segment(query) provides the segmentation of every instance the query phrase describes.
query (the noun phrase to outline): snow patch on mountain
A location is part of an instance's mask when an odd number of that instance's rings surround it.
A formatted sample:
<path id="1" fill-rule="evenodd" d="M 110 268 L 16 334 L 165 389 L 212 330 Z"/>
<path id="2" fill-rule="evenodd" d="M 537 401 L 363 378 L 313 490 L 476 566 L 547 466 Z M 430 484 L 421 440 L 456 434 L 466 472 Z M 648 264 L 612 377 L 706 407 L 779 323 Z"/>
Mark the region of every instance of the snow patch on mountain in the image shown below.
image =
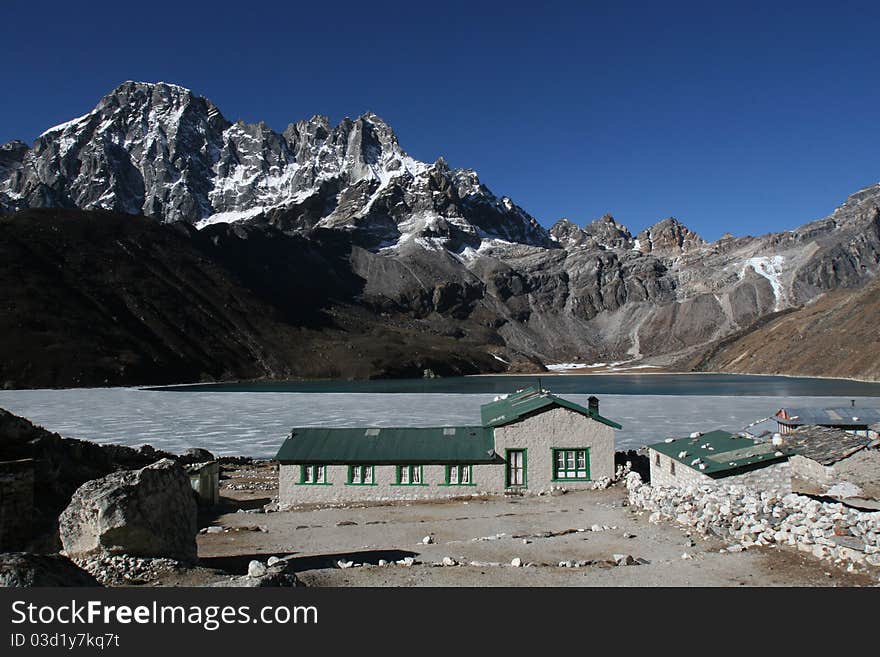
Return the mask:
<path id="1" fill-rule="evenodd" d="M 747 270 L 751 268 L 759 275 L 767 279 L 773 289 L 775 300 L 774 311 L 778 311 L 782 309 L 786 299 L 785 290 L 781 280 L 785 258 L 779 254 L 772 256 L 762 256 L 752 257 L 746 260 L 741 273 L 740 278 L 744 276 Z"/>
<path id="2" fill-rule="evenodd" d="M 38 138 L 44 137 L 52 133 L 63 131 L 71 127 L 76 126 L 92 117 L 94 113 L 94 109 L 93 111 L 60 124 L 54 126 L 48 129 L 39 135 Z"/>
<path id="3" fill-rule="evenodd" d="M 221 223 L 225 223 L 229 224 L 249 219 L 262 214 L 266 209 L 262 207 L 257 207 L 249 210 L 241 211 L 229 211 L 214 214 L 199 221 L 194 224 L 195 228 L 200 230 L 208 226 Z"/>

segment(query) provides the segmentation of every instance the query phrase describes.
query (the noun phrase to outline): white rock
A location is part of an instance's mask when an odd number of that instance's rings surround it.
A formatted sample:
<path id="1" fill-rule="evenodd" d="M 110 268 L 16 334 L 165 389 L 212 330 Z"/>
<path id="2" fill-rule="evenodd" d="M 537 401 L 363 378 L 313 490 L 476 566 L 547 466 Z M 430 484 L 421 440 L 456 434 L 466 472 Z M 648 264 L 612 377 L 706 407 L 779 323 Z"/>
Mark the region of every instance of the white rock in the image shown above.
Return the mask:
<path id="1" fill-rule="evenodd" d="M 518 568 L 522 566 L 522 560 L 518 557 L 516 557 L 511 560 L 510 566 Z"/>
<path id="2" fill-rule="evenodd" d="M 434 543 L 434 538 L 430 535 L 424 536 L 421 542 L 426 545 Z"/>
<path id="3" fill-rule="evenodd" d="M 456 561 L 450 557 L 447 556 L 442 559 L 442 564 L 445 566 L 454 566 L 456 565 Z"/>
<path id="4" fill-rule="evenodd" d="M 255 578 L 264 576 L 267 572 L 266 567 L 263 563 L 257 560 L 251 560 L 248 565 L 248 576 Z"/>
<path id="5" fill-rule="evenodd" d="M 281 562 L 281 559 L 275 556 L 270 556 L 267 561 L 267 566 L 271 567 L 280 562 Z"/>
<path id="6" fill-rule="evenodd" d="M 827 495 L 833 497 L 842 498 L 859 497 L 863 497 L 864 493 L 860 487 L 849 482 L 844 481 L 836 484 L 827 490 Z"/>

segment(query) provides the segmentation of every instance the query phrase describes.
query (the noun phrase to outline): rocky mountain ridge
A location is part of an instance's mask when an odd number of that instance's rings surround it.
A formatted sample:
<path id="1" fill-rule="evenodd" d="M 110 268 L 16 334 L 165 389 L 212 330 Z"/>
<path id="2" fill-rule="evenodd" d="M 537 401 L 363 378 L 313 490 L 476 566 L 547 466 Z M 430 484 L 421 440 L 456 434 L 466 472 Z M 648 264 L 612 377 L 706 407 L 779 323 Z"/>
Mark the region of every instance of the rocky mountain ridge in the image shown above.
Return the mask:
<path id="1" fill-rule="evenodd" d="M 323 115 L 291 124 L 280 134 L 260 123 L 229 122 L 213 103 L 176 84 L 126 82 L 106 95 L 91 112 L 45 131 L 27 151 L 19 141 L 5 145 L 0 153 L 0 198 L 7 211 L 26 208 L 53 207 L 106 210 L 202 225 L 268 215 L 271 222 L 292 229 L 333 228 L 351 233 L 353 240 L 369 247 L 389 246 L 403 240 L 422 239 L 429 243 L 478 245 L 482 237 L 519 241 L 550 247 L 548 234 L 535 220 L 508 199 L 494 197 L 471 170 L 450 169 L 441 158 L 431 165 L 412 159 L 401 148 L 392 129 L 372 112 L 334 126 Z"/>
<path id="2" fill-rule="evenodd" d="M 707 242 L 673 217 L 665 219 L 634 235 L 609 214 L 581 226 L 563 219 L 547 230 L 508 198 L 494 196 L 471 170 L 450 168 L 442 158 L 429 165 L 406 156 L 390 127 L 372 113 L 332 126 L 322 116 L 292 124 L 281 134 L 261 124 L 229 123 L 212 103 L 174 85 L 127 82 L 106 96 L 91 113 L 46 131 L 30 149 L 16 141 L 0 148 L 0 210 L 55 207 L 56 228 L 66 232 L 78 210 L 96 208 L 146 216 L 179 226 L 180 253 L 194 249 L 260 303 L 266 303 L 284 326 L 318 332 L 344 342 L 377 330 L 384 336 L 395 334 L 404 355 L 425 334 L 435 355 L 410 359 L 412 369 L 454 358 L 455 344 L 468 345 L 456 371 L 529 368 L 560 362 L 632 361 L 676 368 L 731 335 L 746 332 L 773 314 L 801 307 L 834 290 L 859 288 L 874 281 L 880 264 L 880 183 L 853 194 L 832 214 L 790 231 Z M 289 328 L 272 327 L 273 340 L 256 339 L 264 354 L 226 343 L 226 372 L 199 355 L 189 369 L 212 377 L 241 376 L 339 375 L 341 371 L 304 370 Z M 26 248 L 14 249 L 1 264 L 13 278 L 34 275 Z M 14 223 L 21 244 L 40 236 L 38 214 Z M 140 301 L 172 316 L 159 319 L 170 327 L 182 318 L 149 298 Z M 345 372 L 358 377 L 391 372 L 379 364 Z M 303 267 L 293 266 L 305 253 L 322 254 Z M 101 257 L 113 257 L 114 242 L 105 242 Z M 152 337 L 158 344 L 170 338 L 167 330 Z M 353 317 L 373 328 L 356 328 Z M 140 295 L 157 293 L 141 285 Z"/>

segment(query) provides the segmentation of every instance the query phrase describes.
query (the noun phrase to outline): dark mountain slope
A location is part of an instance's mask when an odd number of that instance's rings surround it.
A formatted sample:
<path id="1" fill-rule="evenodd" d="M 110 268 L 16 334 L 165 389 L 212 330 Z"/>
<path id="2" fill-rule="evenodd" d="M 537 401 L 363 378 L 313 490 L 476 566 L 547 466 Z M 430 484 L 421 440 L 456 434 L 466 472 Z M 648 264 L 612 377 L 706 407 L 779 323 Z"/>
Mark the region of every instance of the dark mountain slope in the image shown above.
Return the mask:
<path id="1" fill-rule="evenodd" d="M 300 376 L 372 377 L 419 373 L 426 367 L 448 373 L 492 370 L 494 359 L 475 346 L 411 323 L 386 321 L 353 305 L 364 284 L 348 268 L 348 247 L 329 238 L 326 242 L 273 234 L 269 227 L 246 228 L 223 225 L 198 231 L 184 224 L 164 225 L 142 217 L 70 210 L 29 210 L 0 218 L 0 380 L 7 387 L 38 387 L 143 384 L 223 379 Z"/>

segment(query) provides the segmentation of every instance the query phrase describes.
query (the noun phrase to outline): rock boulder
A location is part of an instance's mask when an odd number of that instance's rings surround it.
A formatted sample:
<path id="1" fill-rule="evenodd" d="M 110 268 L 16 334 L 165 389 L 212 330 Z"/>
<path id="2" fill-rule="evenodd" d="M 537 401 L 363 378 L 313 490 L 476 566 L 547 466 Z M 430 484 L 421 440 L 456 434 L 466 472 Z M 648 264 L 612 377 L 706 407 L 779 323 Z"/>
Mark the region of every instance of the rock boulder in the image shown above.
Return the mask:
<path id="1" fill-rule="evenodd" d="M 70 557 L 79 558 L 101 554 L 123 554 L 142 557 L 167 557 L 187 562 L 196 560 L 197 503 L 188 478 L 181 466 L 168 459 L 164 459 L 139 470 L 116 472 L 99 479 L 87 482 L 76 490 L 69 505 L 60 517 L 60 536 L 64 549 Z"/>
<path id="2" fill-rule="evenodd" d="M 13 587 L 100 586 L 97 580 L 90 574 L 62 555 L 45 555 L 17 552 L 0 554 L 0 587 Z"/>

